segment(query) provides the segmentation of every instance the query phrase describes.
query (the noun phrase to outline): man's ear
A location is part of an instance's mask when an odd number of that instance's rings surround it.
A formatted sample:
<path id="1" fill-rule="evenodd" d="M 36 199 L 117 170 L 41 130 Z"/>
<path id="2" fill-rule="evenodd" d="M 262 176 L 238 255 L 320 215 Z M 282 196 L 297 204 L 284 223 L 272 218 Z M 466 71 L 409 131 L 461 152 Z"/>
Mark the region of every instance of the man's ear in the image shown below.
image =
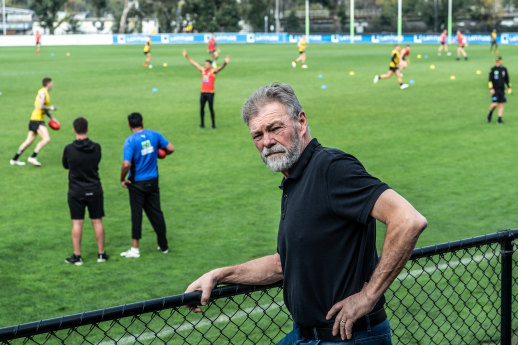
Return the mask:
<path id="1" fill-rule="evenodd" d="M 304 113 L 303 111 L 298 114 L 297 123 L 299 126 L 299 132 L 300 132 L 307 129 L 307 118 L 305 112 Z"/>

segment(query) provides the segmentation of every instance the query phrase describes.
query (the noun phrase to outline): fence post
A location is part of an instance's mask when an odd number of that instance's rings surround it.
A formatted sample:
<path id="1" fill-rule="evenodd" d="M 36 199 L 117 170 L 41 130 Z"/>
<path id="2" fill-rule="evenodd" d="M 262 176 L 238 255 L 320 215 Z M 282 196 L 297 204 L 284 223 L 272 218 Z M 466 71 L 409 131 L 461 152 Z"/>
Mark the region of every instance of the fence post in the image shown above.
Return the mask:
<path id="1" fill-rule="evenodd" d="M 512 328 L 511 324 L 512 312 L 512 264 L 513 248 L 514 244 L 511 238 L 506 238 L 501 244 L 502 267 L 501 274 L 501 345 L 511 345 L 512 335 Z"/>

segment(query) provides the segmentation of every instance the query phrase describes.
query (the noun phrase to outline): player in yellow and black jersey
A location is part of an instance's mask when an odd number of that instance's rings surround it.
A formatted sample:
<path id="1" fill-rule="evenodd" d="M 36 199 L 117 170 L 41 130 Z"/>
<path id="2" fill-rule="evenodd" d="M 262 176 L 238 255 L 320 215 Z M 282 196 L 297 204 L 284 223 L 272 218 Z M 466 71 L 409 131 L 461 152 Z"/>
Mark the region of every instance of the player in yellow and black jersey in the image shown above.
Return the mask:
<path id="1" fill-rule="evenodd" d="M 146 42 L 144 48 L 144 53 L 146 56 L 147 57 L 145 62 L 143 64 L 144 67 L 150 67 L 151 55 L 151 35 Z"/>
<path id="2" fill-rule="evenodd" d="M 21 155 L 34 141 L 37 135 L 40 135 L 41 139 L 38 143 L 32 155 L 28 158 L 28 162 L 36 166 L 41 166 L 41 164 L 36 157 L 42 148 L 50 142 L 50 136 L 48 130 L 45 125 L 44 119 L 44 115 L 48 115 L 51 120 L 54 119 L 49 112 L 51 110 L 56 110 L 56 106 L 51 106 L 49 93 L 53 87 L 52 78 L 44 78 L 42 81 L 43 88 L 39 89 L 34 102 L 34 109 L 31 115 L 29 125 L 29 130 L 27 138 L 20 146 L 16 154 L 10 161 L 10 165 L 25 165 L 25 163 L 18 160 Z"/>
<path id="3" fill-rule="evenodd" d="M 386 79 L 390 78 L 394 74 L 396 74 L 397 79 L 400 85 L 400 89 L 404 89 L 408 87 L 408 84 L 403 84 L 401 74 L 399 69 L 400 59 L 400 55 L 401 49 L 399 44 L 397 44 L 391 54 L 391 58 L 389 66 L 389 70 L 386 74 L 380 75 L 375 75 L 374 80 L 375 85 L 380 79 Z"/>
<path id="4" fill-rule="evenodd" d="M 292 67 L 295 68 L 297 64 L 297 62 L 301 61 L 301 68 L 307 68 L 307 65 L 305 64 L 306 58 L 306 51 L 307 45 L 306 36 L 303 34 L 297 45 L 298 46 L 299 56 L 297 59 L 292 61 Z"/>
<path id="5" fill-rule="evenodd" d="M 490 53 L 493 54 L 498 54 L 497 34 L 497 33 L 496 29 L 493 29 L 492 33 L 491 34 L 491 39 Z"/>

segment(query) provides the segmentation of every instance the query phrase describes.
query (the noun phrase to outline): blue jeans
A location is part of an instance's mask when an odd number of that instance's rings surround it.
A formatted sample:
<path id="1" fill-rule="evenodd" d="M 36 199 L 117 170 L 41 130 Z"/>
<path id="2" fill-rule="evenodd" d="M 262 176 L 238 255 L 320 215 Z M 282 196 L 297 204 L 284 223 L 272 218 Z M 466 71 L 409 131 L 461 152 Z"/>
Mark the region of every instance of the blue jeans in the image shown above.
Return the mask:
<path id="1" fill-rule="evenodd" d="M 386 320 L 365 331 L 357 332 L 353 333 L 351 341 L 349 340 L 338 342 L 330 342 L 319 340 L 309 340 L 301 335 L 295 322 L 293 330 L 284 337 L 277 345 L 350 345 L 392 345 L 391 336 L 390 324 L 388 320 Z"/>

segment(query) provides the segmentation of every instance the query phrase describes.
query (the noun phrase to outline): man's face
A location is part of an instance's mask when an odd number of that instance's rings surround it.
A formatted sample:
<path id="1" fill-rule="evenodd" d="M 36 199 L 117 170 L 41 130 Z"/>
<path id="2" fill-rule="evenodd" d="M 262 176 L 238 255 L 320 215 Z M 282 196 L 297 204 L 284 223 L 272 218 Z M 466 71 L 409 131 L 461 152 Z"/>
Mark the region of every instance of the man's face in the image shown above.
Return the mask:
<path id="1" fill-rule="evenodd" d="M 53 87 L 53 83 L 51 80 L 47 85 L 48 92 L 49 91 L 51 91 Z"/>
<path id="2" fill-rule="evenodd" d="M 284 106 L 280 103 L 275 102 L 264 105 L 259 111 L 258 114 L 250 119 L 249 124 L 250 132 L 255 145 L 261 154 L 264 163 L 271 169 L 276 172 L 283 172 L 289 170 L 297 161 L 301 153 L 301 139 L 299 136 L 299 132 Z"/>
<path id="3" fill-rule="evenodd" d="M 496 60 L 495 65 L 496 63 L 497 68 L 498 67 L 502 65 L 502 60 Z"/>
<path id="4" fill-rule="evenodd" d="M 205 61 L 205 67 L 204 65 L 205 69 L 207 69 L 211 68 L 212 65 L 211 62 L 207 61 Z"/>

